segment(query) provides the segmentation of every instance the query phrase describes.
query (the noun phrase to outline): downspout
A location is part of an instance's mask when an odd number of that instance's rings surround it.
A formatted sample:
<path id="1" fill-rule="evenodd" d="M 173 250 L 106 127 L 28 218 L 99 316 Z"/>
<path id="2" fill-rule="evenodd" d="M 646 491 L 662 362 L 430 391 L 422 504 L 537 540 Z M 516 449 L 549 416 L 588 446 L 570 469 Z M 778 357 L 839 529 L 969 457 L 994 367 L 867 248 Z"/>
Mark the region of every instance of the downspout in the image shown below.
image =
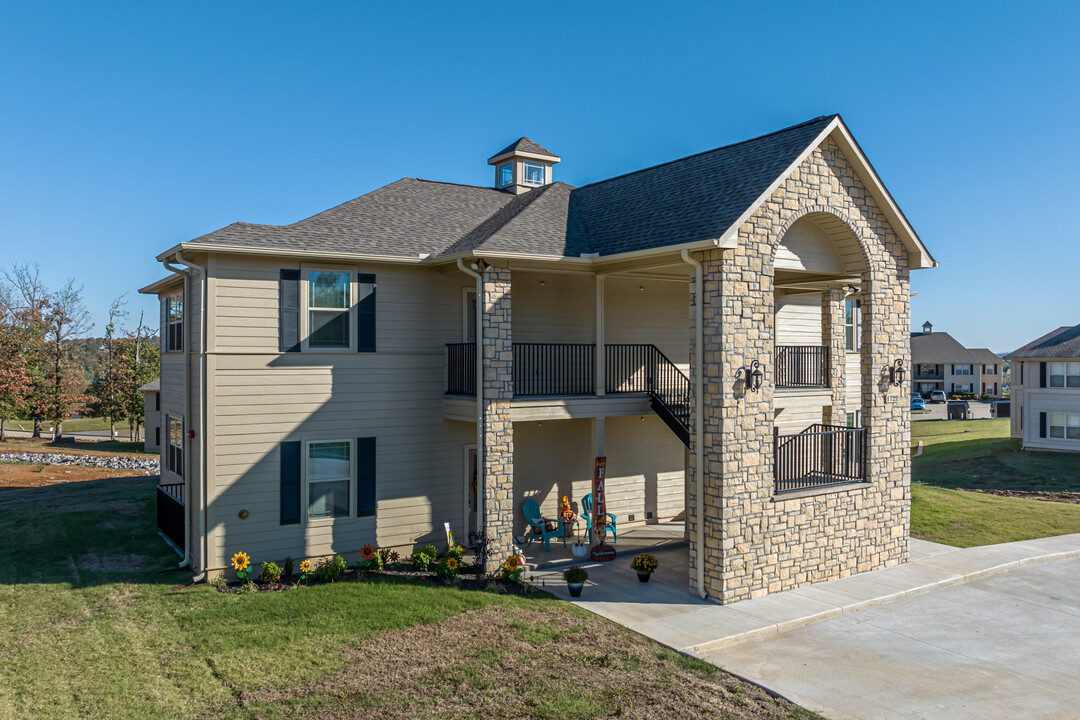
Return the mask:
<path id="1" fill-rule="evenodd" d="M 205 416 L 206 396 L 206 353 L 207 283 L 205 267 L 186 260 L 178 251 L 175 256 L 175 261 L 200 274 L 200 313 L 199 324 L 200 392 L 198 400 L 198 428 L 200 493 L 199 508 L 201 519 L 200 530 L 202 554 L 200 572 L 191 582 L 200 582 L 206 577 L 208 559 L 207 497 L 206 426 Z M 187 406 L 188 417 L 191 417 L 191 405 L 190 376 L 187 368 L 190 351 L 190 342 L 185 342 L 185 371 Z M 190 462 L 190 443 L 185 443 L 186 455 L 186 462 Z M 185 305 L 190 304 L 186 294 Z M 184 467 L 192 467 L 189 463 Z"/>
<path id="2" fill-rule="evenodd" d="M 484 457 L 485 453 L 483 427 L 483 348 L 482 344 L 483 332 L 483 279 L 480 273 L 465 266 L 464 261 L 460 257 L 457 261 L 457 266 L 461 271 L 475 279 L 476 285 L 476 319 L 475 323 L 476 363 L 476 376 L 475 380 L 476 398 L 477 467 L 477 526 L 479 531 L 486 534 L 484 507 L 484 490 L 485 486 L 484 465 Z"/>
<path id="3" fill-rule="evenodd" d="M 190 294 L 190 275 L 187 269 L 172 265 L 166 260 L 161 262 L 165 269 L 173 273 L 182 275 L 184 283 L 183 290 L 185 303 Z M 191 530 L 190 518 L 185 507 L 184 517 L 185 529 L 185 543 L 184 558 L 178 567 L 190 566 Z M 187 404 L 190 395 L 189 348 L 190 343 L 184 342 L 184 382 L 185 404 Z M 161 351 L 165 349 L 164 334 L 167 330 L 167 326 L 160 329 Z M 189 467 L 189 459 L 187 455 L 187 449 L 188 443 L 185 442 L 185 467 Z M 168 308 L 166 314 L 166 323 L 168 318 Z"/>
<path id="4" fill-rule="evenodd" d="M 696 460 L 695 487 L 697 510 L 696 544 L 698 555 L 696 566 L 696 580 L 699 597 L 706 599 L 704 558 L 705 548 L 705 537 L 704 528 L 705 516 L 703 496 L 704 492 L 704 456 L 703 437 L 704 433 L 703 404 L 704 371 L 703 362 L 703 299 L 704 293 L 702 264 L 691 257 L 688 250 L 682 249 L 681 258 L 695 270 L 695 388 L 695 448 Z"/>

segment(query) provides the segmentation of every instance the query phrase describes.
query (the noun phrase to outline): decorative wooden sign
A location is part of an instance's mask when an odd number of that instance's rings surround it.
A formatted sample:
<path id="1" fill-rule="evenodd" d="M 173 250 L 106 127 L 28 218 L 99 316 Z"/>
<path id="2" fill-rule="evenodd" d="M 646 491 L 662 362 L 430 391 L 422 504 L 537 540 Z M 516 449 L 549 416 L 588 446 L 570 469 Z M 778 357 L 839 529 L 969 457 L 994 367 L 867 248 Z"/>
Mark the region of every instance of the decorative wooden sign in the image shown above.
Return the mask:
<path id="1" fill-rule="evenodd" d="M 593 498 L 593 529 L 597 538 L 597 545 L 591 550 L 591 556 L 594 561 L 602 562 L 614 560 L 616 553 L 614 548 L 606 544 L 606 498 L 605 494 L 606 482 L 606 457 L 596 457 L 594 465 Z"/>

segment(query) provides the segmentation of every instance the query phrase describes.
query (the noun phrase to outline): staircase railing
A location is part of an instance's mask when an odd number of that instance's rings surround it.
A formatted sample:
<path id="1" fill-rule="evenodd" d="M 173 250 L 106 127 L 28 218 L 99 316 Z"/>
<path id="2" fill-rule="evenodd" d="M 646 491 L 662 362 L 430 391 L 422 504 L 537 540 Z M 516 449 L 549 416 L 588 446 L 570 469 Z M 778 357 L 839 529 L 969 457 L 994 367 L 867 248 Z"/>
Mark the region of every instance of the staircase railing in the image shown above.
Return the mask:
<path id="1" fill-rule="evenodd" d="M 610 344 L 605 346 L 605 392 L 609 394 L 648 392 L 654 410 L 685 443 L 689 443 L 691 387 L 689 378 L 654 345 L 622 344 Z"/>

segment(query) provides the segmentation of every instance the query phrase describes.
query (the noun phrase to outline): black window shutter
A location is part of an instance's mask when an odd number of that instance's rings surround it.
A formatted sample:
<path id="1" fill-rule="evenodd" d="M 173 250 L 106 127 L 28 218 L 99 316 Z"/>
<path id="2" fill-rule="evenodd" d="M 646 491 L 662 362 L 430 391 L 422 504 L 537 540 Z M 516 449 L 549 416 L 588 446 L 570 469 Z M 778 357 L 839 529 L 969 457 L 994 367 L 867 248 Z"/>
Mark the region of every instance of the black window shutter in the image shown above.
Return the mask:
<path id="1" fill-rule="evenodd" d="M 374 516 L 376 512 L 376 438 L 372 437 L 357 438 L 357 516 Z"/>
<path id="2" fill-rule="evenodd" d="M 359 352 L 376 352 L 376 276 L 372 274 L 358 274 L 358 296 L 357 311 L 358 321 L 357 348 Z"/>
<path id="3" fill-rule="evenodd" d="M 1019 384 L 1022 386 L 1024 383 L 1024 364 L 1025 363 L 1021 362 L 1017 364 L 1019 364 L 1020 372 L 1020 380 Z"/>
<path id="4" fill-rule="evenodd" d="M 1039 438 L 1047 438 L 1047 412 L 1039 412 Z"/>
<path id="5" fill-rule="evenodd" d="M 301 485 L 300 481 L 301 471 L 301 441 L 287 441 L 280 444 L 280 524 L 300 524 Z"/>
<path id="6" fill-rule="evenodd" d="M 160 436 L 161 430 L 160 426 L 155 428 L 155 444 L 160 448 L 161 441 L 160 440 Z"/>
<path id="7" fill-rule="evenodd" d="M 1043 362 L 1039 362 L 1040 372 L 1040 388 L 1047 388 L 1047 363 Z"/>
<path id="8" fill-rule="evenodd" d="M 155 411 L 159 412 L 161 408 L 160 405 L 160 391 L 156 393 L 155 394 Z"/>
<path id="9" fill-rule="evenodd" d="M 279 352 L 297 352 L 301 351 L 300 330 L 300 271 L 296 269 L 282 269 L 280 273 L 279 288 Z"/>

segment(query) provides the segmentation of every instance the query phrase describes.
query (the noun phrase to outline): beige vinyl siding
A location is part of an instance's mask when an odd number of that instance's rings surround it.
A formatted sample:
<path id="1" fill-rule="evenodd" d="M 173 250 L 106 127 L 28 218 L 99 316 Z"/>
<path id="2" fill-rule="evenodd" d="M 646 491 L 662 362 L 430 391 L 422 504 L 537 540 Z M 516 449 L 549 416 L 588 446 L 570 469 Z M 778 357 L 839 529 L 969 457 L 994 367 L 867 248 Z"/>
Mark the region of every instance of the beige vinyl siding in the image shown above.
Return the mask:
<path id="1" fill-rule="evenodd" d="M 832 239 L 815 222 L 807 217 L 794 223 L 784 236 L 782 243 L 777 249 L 774 260 L 776 269 L 805 271 L 821 273 L 844 273 L 844 261 Z"/>
<path id="2" fill-rule="evenodd" d="M 532 498 L 540 505 L 542 513 L 547 517 L 557 517 L 559 510 L 559 500 L 563 494 L 569 495 L 574 511 L 581 512 L 580 499 L 591 490 L 594 457 L 592 447 L 592 420 L 565 420 L 557 421 L 514 423 L 514 520 L 515 536 L 525 532 L 526 524 L 522 510 L 523 501 Z M 583 538 L 585 529 L 583 523 L 577 531 Z"/>
<path id="3" fill-rule="evenodd" d="M 774 396 L 774 424 L 779 430 L 781 434 L 792 434 L 802 432 L 811 425 L 823 422 L 823 408 L 831 403 L 831 391 L 827 390 L 807 390 L 777 391 Z"/>
<path id="4" fill-rule="evenodd" d="M 689 362 L 689 345 L 692 329 L 688 282 L 684 280 L 677 281 L 620 277 L 612 276 L 605 279 L 605 343 L 610 344 L 654 344 L 674 363 L 686 372 Z"/>
<path id="5" fill-rule="evenodd" d="M 517 343 L 595 343 L 595 281 L 593 277 L 556 273 L 513 271 L 512 276 L 512 340 Z"/>
<path id="6" fill-rule="evenodd" d="M 822 345 L 822 315 L 820 294 L 781 295 L 776 302 L 775 337 L 775 345 Z"/>
<path id="7" fill-rule="evenodd" d="M 844 357 L 845 364 L 846 412 L 856 412 L 862 410 L 862 388 L 861 357 L 859 353 L 846 353 Z"/>
<path id="8" fill-rule="evenodd" d="M 461 272 L 445 274 L 434 269 L 403 266 L 366 264 L 339 266 L 353 275 L 367 273 L 377 275 L 376 323 L 377 349 L 378 353 L 423 351 L 445 353 L 445 343 L 460 342 L 462 331 L 462 289 L 475 284 Z M 222 353 L 277 353 L 279 313 L 278 301 L 280 270 L 301 267 L 297 262 L 254 259 L 235 256 L 223 256 L 216 261 L 214 318 L 216 350 Z M 350 320 L 350 332 L 355 334 L 355 319 Z"/>

